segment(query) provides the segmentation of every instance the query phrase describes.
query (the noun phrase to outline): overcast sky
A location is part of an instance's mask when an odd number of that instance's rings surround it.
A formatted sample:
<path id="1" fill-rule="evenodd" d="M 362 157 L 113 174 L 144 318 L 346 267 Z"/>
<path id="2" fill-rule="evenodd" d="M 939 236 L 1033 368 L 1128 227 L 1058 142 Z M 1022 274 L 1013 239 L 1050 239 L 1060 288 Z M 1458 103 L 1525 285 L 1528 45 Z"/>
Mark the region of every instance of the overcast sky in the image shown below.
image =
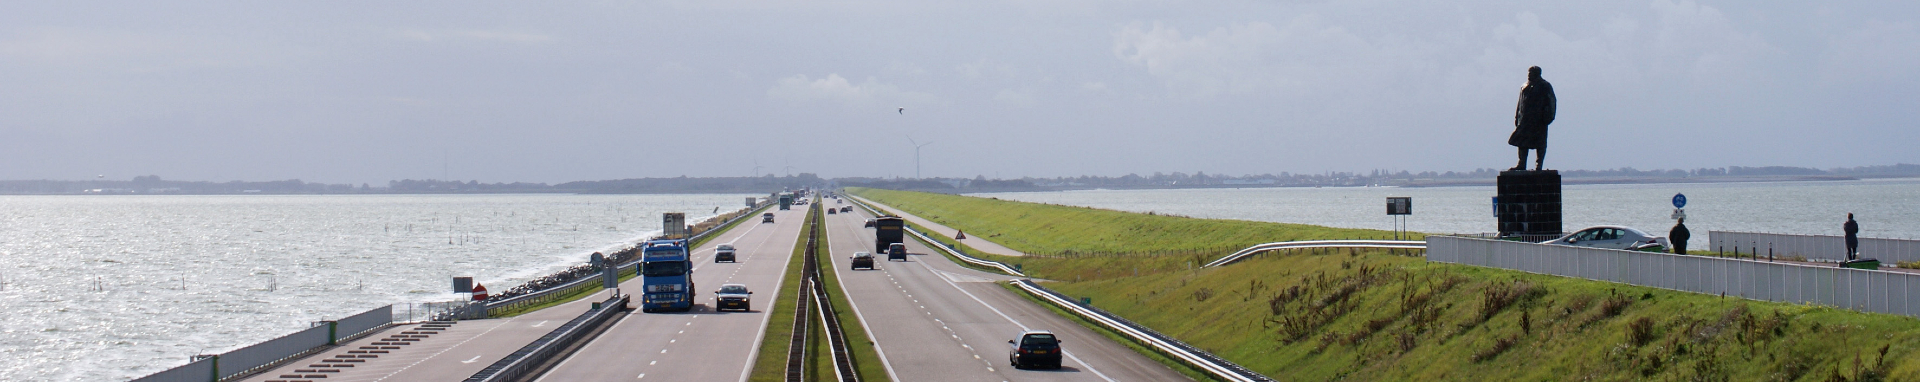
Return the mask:
<path id="1" fill-rule="evenodd" d="M 904 1 L 699 1 L 573 5 L 544 2 L 166 2 L 10 1 L 0 10 L 0 179 L 124 179 L 148 174 L 176 180 L 299 180 L 380 184 L 403 178 L 546 182 L 668 176 L 743 176 L 805 171 L 827 176 L 914 176 L 912 139 L 923 143 L 924 176 L 1009 178 L 1168 172 L 1244 174 L 1374 170 L 1444 171 L 1511 167 L 1516 149 L 1505 144 L 1526 67 L 1538 64 L 1557 90 L 1560 108 L 1550 136 L 1549 169 L 1664 168 L 1785 165 L 1817 168 L 1920 162 L 1920 2 L 1713 2 L 1280 1 L 1272 2 Z"/>

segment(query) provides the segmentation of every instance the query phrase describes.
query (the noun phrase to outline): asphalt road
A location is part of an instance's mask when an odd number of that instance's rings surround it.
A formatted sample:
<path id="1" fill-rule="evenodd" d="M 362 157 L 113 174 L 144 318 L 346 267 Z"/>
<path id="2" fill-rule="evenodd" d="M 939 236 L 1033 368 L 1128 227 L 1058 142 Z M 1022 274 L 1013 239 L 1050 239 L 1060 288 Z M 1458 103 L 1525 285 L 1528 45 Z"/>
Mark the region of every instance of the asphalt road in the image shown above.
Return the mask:
<path id="1" fill-rule="evenodd" d="M 875 240 L 873 230 L 861 226 L 870 215 L 856 207 L 855 212 L 827 215 L 829 251 L 842 287 L 880 350 L 888 371 L 896 381 L 1165 381 L 1189 378 L 1060 316 L 998 285 L 1013 277 L 967 269 L 910 238 L 907 244 L 912 255 L 906 262 L 888 261 L 878 255 L 877 270 L 851 270 L 849 258 L 855 251 L 871 251 Z M 1062 340 L 1067 356 L 1059 370 L 1013 369 L 1007 361 L 1008 341 L 1027 329 L 1054 331 Z M 825 206 L 843 206 L 852 204 L 837 204 L 829 198 Z"/>
<path id="2" fill-rule="evenodd" d="M 694 251 L 695 268 L 693 272 L 698 304 L 691 312 L 645 313 L 635 310 L 624 316 L 613 326 L 541 377 L 540 381 L 745 381 L 769 317 L 765 309 L 779 296 L 777 289 L 796 243 L 804 229 L 806 206 L 796 206 L 790 211 L 771 210 L 776 214 L 776 223 L 760 223 L 758 219 L 750 220 Z M 745 283 L 753 292 L 750 311 L 714 312 L 713 291 L 725 283 Z M 714 246 L 730 242 L 737 247 L 738 263 L 713 263 Z M 635 278 L 621 285 L 626 292 L 636 294 L 641 290 L 640 278 Z"/>

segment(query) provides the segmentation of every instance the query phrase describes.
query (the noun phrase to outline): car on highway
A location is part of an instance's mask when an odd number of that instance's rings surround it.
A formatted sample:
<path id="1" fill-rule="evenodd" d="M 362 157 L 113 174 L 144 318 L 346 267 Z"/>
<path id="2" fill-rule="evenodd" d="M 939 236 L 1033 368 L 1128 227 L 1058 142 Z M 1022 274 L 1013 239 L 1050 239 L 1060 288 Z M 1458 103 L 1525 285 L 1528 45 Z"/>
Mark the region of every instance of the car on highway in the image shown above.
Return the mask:
<path id="1" fill-rule="evenodd" d="M 840 212 L 852 212 L 852 207 L 850 206 L 844 206 L 840 208 Z"/>
<path id="2" fill-rule="evenodd" d="M 1561 245 L 1628 250 L 1658 250 L 1663 251 L 1671 245 L 1666 237 L 1654 236 L 1634 228 L 1619 226 L 1592 226 L 1543 243 L 1544 244 Z"/>
<path id="3" fill-rule="evenodd" d="M 827 214 L 835 214 L 837 209 L 833 208 L 827 208 L 826 211 Z"/>
<path id="4" fill-rule="evenodd" d="M 774 214 L 770 212 L 762 214 L 762 223 L 774 223 Z"/>
<path id="5" fill-rule="evenodd" d="M 850 269 L 858 269 L 865 268 L 870 270 L 875 269 L 874 260 L 874 256 L 868 252 L 856 252 L 851 258 L 851 264 Z"/>
<path id="6" fill-rule="evenodd" d="M 866 228 L 873 228 L 875 224 L 875 220 L 873 219 L 866 219 L 863 227 Z"/>
<path id="7" fill-rule="evenodd" d="M 903 243 L 893 243 L 889 245 L 887 252 L 888 256 L 887 260 L 890 261 L 896 260 L 907 261 L 907 257 L 908 253 L 906 248 Z"/>
<path id="8" fill-rule="evenodd" d="M 1010 340 L 1009 361 L 1010 365 L 1017 369 L 1040 367 L 1056 369 L 1061 368 L 1062 350 L 1060 345 L 1061 341 L 1051 331 L 1040 330 L 1030 330 L 1021 333 L 1017 339 Z"/>
<path id="9" fill-rule="evenodd" d="M 715 311 L 721 311 L 732 309 L 736 309 L 742 311 L 751 311 L 751 298 L 752 292 L 743 284 L 723 284 L 720 288 L 715 291 L 716 299 Z"/>
<path id="10" fill-rule="evenodd" d="M 736 248 L 729 244 L 719 244 L 716 249 L 716 254 L 714 257 L 714 262 L 718 263 L 723 261 L 728 262 L 737 262 Z"/>

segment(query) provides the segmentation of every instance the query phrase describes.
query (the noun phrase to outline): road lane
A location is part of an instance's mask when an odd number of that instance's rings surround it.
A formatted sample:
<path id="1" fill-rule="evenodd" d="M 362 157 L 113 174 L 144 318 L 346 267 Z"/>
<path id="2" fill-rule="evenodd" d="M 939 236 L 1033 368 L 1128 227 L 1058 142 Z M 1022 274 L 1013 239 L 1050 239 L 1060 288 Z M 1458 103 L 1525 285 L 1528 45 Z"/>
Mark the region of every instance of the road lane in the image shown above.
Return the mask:
<path id="1" fill-rule="evenodd" d="M 913 254 L 907 262 L 877 261 L 878 271 L 850 270 L 849 255 L 874 248 L 873 230 L 861 227 L 864 220 L 872 217 L 856 207 L 855 212 L 827 216 L 830 251 L 845 292 L 867 324 L 880 350 L 899 380 L 916 381 L 1086 381 L 1187 380 L 1185 376 L 1055 314 L 998 285 L 1012 277 L 964 268 L 912 239 L 907 244 Z M 1008 341 L 1025 329 L 1051 330 L 1061 337 L 1068 356 L 1059 370 L 1015 370 L 1007 362 Z"/>
<path id="2" fill-rule="evenodd" d="M 728 241 L 715 240 L 694 250 L 694 279 L 699 303 L 692 311 L 683 313 L 645 313 L 635 310 L 625 315 L 613 326 L 541 377 L 540 381 L 609 381 L 613 380 L 706 381 L 745 380 L 766 325 L 766 308 L 780 296 L 777 292 L 794 247 L 804 230 L 806 208 L 797 205 L 792 211 L 774 211 L 777 223 L 759 223 L 758 219 L 745 222 L 756 226 L 736 228 L 740 235 L 730 239 L 737 249 L 738 263 L 713 263 L 714 246 Z M 715 312 L 713 290 L 726 283 L 743 283 L 753 291 L 751 311 Z M 623 283 L 623 289 L 630 292 L 641 290 L 640 278 Z"/>

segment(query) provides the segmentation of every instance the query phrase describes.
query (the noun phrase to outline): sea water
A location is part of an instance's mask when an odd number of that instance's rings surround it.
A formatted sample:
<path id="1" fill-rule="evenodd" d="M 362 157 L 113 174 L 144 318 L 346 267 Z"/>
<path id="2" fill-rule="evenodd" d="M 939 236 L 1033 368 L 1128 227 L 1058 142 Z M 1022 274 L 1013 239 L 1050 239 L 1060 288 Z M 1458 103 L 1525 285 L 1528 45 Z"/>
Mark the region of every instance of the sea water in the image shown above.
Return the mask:
<path id="1" fill-rule="evenodd" d="M 1677 194 L 1686 194 L 1685 217 L 1697 248 L 1706 244 L 1708 230 L 1824 235 L 1842 235 L 1841 227 L 1848 213 L 1855 213 L 1863 237 L 1920 239 L 1920 179 L 1796 182 L 1573 185 L 1563 186 L 1563 229 L 1570 231 L 1593 225 L 1625 225 L 1664 237 L 1674 224 L 1672 199 Z M 1385 197 L 1412 197 L 1412 214 L 1401 219 L 1408 231 L 1432 233 L 1487 233 L 1497 231 L 1492 201 L 1497 191 L 1492 186 L 1411 188 L 1376 187 L 1135 190 L 1101 190 L 971 194 L 1001 199 L 1197 217 L 1308 224 L 1335 227 L 1393 230 L 1396 218 L 1386 214 Z"/>
<path id="2" fill-rule="evenodd" d="M 692 221 L 743 207 L 745 195 L 531 195 L 91 196 L 0 196 L 0 381 L 127 380 L 187 363 L 193 354 L 215 354 L 296 332 L 319 320 L 335 319 L 388 304 L 453 300 L 451 277 L 468 276 L 496 291 L 585 261 L 590 253 L 616 248 L 660 233 L 663 212 L 685 212 Z"/>

